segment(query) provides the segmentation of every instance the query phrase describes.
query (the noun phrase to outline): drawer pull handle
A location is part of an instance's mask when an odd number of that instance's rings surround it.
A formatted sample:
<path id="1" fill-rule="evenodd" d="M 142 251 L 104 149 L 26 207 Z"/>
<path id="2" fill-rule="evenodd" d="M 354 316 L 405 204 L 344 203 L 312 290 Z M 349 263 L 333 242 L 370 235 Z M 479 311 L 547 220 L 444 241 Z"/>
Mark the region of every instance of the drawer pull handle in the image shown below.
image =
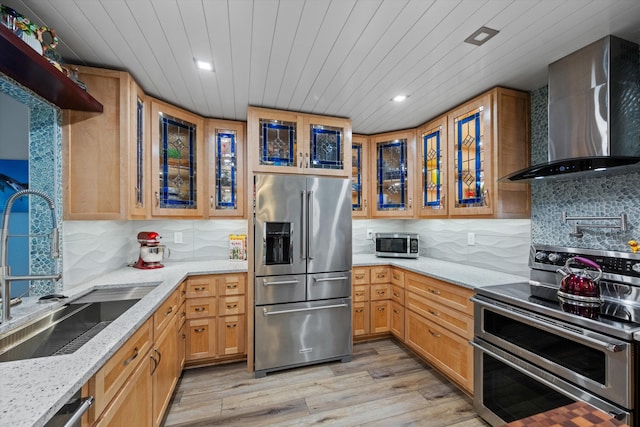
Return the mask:
<path id="1" fill-rule="evenodd" d="M 383 290 L 378 290 L 377 293 L 379 295 L 384 295 L 385 293 L 385 291 Z"/>
<path id="2" fill-rule="evenodd" d="M 356 277 L 355 275 L 356 279 L 363 279 L 364 277 L 364 275 L 356 275 Z"/>
<path id="3" fill-rule="evenodd" d="M 197 312 L 200 312 L 205 311 L 206 308 L 204 307 L 196 307 L 193 309 Z"/>
<path id="4" fill-rule="evenodd" d="M 205 287 L 196 287 L 195 286 L 194 291 L 199 292 L 199 291 L 203 291 L 207 288 Z"/>
<path id="5" fill-rule="evenodd" d="M 393 296 L 397 298 L 401 297 L 400 296 L 397 292 L 393 292 Z"/>
<path id="6" fill-rule="evenodd" d="M 356 292 L 356 296 L 364 296 L 364 292 Z"/>
<path id="7" fill-rule="evenodd" d="M 173 307 L 170 307 L 165 314 L 165 316 L 167 316 L 173 312 Z"/>
<path id="8" fill-rule="evenodd" d="M 237 308 L 237 304 L 227 304 L 227 309 L 232 309 Z"/>
<path id="9" fill-rule="evenodd" d="M 184 310 L 181 314 L 181 317 L 186 317 L 186 313 Z"/>
<path id="10" fill-rule="evenodd" d="M 400 280 L 400 277 L 396 275 L 393 275 L 393 279 L 398 280 Z"/>
<path id="11" fill-rule="evenodd" d="M 386 274 L 382 273 L 378 273 L 377 276 L 377 278 L 385 278 L 386 276 Z"/>
<path id="12" fill-rule="evenodd" d="M 440 316 L 439 312 L 434 311 L 430 309 L 428 309 L 428 312 L 432 315 L 437 317 Z"/>
<path id="13" fill-rule="evenodd" d="M 149 355 L 151 359 L 154 363 L 154 366 L 152 370 L 150 375 L 153 375 L 155 372 L 158 366 L 158 360 L 156 360 L 153 354 L 151 354 Z"/>
<path id="14" fill-rule="evenodd" d="M 237 326 L 237 324 L 227 324 L 227 326 L 226 324 L 227 328 L 236 328 Z"/>
<path id="15" fill-rule="evenodd" d="M 186 293 L 186 290 L 181 290 L 181 294 L 183 297 Z"/>
<path id="16" fill-rule="evenodd" d="M 181 336 L 183 340 L 186 340 L 186 334 L 183 333 Z"/>
<path id="17" fill-rule="evenodd" d="M 134 347 L 134 352 L 132 356 L 124 360 L 122 363 L 123 366 L 127 366 L 129 364 L 134 360 L 137 358 L 139 352 L 138 347 Z"/>
<path id="18" fill-rule="evenodd" d="M 440 338 L 441 336 L 441 334 L 433 332 L 430 328 L 429 330 L 428 330 L 431 335 L 437 338 Z"/>
<path id="19" fill-rule="evenodd" d="M 385 307 L 378 307 L 377 310 L 380 311 L 384 311 Z"/>
<path id="20" fill-rule="evenodd" d="M 233 289 L 237 288 L 237 284 L 229 284 L 228 286 L 227 284 L 227 289 Z"/>
<path id="21" fill-rule="evenodd" d="M 362 313 L 363 311 L 363 309 L 356 309 L 356 311 L 355 309 L 356 313 Z"/>
<path id="22" fill-rule="evenodd" d="M 205 331 L 205 328 L 203 327 L 199 328 L 194 329 L 194 332 L 199 333 Z"/>
<path id="23" fill-rule="evenodd" d="M 396 309 L 394 309 L 394 313 L 396 314 L 400 314 L 400 311 Z"/>
<path id="24" fill-rule="evenodd" d="M 440 291 L 435 289 L 429 289 L 429 292 L 435 295 L 440 295 Z"/>

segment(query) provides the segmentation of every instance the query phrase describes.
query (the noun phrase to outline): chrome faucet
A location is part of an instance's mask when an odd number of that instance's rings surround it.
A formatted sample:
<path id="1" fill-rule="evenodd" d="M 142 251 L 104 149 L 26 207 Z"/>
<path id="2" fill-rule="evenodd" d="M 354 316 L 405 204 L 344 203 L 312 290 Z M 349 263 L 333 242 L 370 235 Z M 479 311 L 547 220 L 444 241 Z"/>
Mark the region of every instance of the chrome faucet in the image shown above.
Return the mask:
<path id="1" fill-rule="evenodd" d="M 41 275 L 11 276 L 8 264 L 9 219 L 12 207 L 15 201 L 21 197 L 29 194 L 38 196 L 44 199 L 50 208 L 52 217 L 52 230 L 50 235 L 51 243 L 51 254 L 52 258 L 59 258 L 59 234 L 54 204 L 51 198 L 46 194 L 37 190 L 25 189 L 17 192 L 10 197 L 5 205 L 2 226 L 0 233 L 0 295 L 2 298 L 2 317 L 0 323 L 10 320 L 10 284 L 12 281 L 27 280 L 59 280 L 63 276 L 59 273 L 51 275 Z"/>

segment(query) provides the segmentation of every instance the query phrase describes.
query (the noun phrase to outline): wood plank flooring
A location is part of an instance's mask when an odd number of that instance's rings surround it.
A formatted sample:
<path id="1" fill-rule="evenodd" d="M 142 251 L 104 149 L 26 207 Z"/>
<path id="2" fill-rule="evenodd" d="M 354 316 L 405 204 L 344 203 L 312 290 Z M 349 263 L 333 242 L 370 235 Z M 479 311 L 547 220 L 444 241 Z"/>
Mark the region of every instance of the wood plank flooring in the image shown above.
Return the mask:
<path id="1" fill-rule="evenodd" d="M 168 427 L 195 426 L 305 426 L 312 425 L 335 426 L 430 426 L 483 427 L 487 425 L 473 411 L 471 399 L 438 373 L 392 340 L 382 340 L 373 342 L 354 344 L 353 361 L 347 363 L 333 362 L 269 374 L 266 378 L 256 379 L 247 371 L 245 362 L 213 367 L 198 368 L 185 371 L 174 394 L 164 425 Z"/>

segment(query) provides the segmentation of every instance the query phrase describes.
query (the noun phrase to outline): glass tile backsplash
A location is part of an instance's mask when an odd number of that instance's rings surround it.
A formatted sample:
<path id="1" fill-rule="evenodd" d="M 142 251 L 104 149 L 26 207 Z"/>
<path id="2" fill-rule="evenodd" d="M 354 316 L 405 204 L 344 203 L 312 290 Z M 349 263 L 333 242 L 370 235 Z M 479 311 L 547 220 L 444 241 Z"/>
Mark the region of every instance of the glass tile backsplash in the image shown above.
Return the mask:
<path id="1" fill-rule="evenodd" d="M 632 239 L 640 240 L 640 172 L 632 172 L 621 175 L 603 176 L 599 177 L 595 174 L 585 178 L 558 181 L 550 180 L 532 182 L 532 243 L 547 244 L 575 247 L 629 251 L 627 242 Z M 546 86 L 531 93 L 532 129 L 532 164 L 546 162 L 548 158 L 547 145 L 547 134 L 548 118 L 547 114 L 548 92 Z M 561 215 L 564 210 L 570 216 L 619 217 L 623 212 L 628 216 L 628 230 L 624 232 L 617 230 L 598 228 L 583 228 L 583 238 L 572 237 L 569 233 L 573 230 L 573 222 L 562 223 Z M 615 221 L 579 221 L 579 223 L 615 224 Z"/>

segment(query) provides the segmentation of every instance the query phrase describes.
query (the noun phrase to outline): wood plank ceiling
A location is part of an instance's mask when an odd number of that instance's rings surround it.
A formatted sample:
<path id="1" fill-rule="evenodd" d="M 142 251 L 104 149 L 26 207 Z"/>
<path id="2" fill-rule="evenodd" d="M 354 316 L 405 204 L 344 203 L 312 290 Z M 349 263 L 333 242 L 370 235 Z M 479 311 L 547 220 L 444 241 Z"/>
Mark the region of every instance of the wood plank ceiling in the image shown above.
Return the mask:
<path id="1" fill-rule="evenodd" d="M 40 24 L 55 28 L 61 41 L 58 50 L 66 62 L 128 70 L 148 93 L 206 117 L 245 120 L 248 105 L 350 117 L 356 133 L 371 134 L 416 126 L 496 84 L 529 91 L 546 85 L 548 64 L 610 33 L 640 44 L 640 2 L 636 0 L 435 0 L 20 0 L 1 1 Z M 480 48 L 462 41 L 483 25 L 501 32 Z M 213 61 L 215 72 L 199 71 L 193 59 Z M 397 93 L 410 95 L 404 103 L 389 102 Z"/>

